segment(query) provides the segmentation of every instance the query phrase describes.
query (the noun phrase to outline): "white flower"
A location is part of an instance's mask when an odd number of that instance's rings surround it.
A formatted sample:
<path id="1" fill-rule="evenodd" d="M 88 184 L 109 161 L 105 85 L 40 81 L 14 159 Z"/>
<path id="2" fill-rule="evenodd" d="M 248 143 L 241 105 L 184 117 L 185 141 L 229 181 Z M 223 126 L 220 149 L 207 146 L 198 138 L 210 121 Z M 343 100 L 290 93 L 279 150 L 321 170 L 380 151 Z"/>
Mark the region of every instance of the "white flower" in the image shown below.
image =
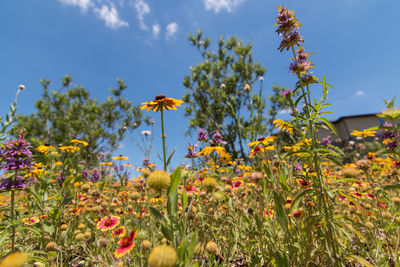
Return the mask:
<path id="1" fill-rule="evenodd" d="M 222 90 L 223 89 L 227 86 L 223 83 L 221 85 Z"/>
<path id="2" fill-rule="evenodd" d="M 141 132 L 142 135 L 147 136 L 151 135 L 151 131 L 149 130 L 145 130 Z"/>
<path id="3" fill-rule="evenodd" d="M 26 87 L 22 84 L 21 84 L 18 86 L 19 90 L 24 90 L 25 88 Z"/>
<path id="4" fill-rule="evenodd" d="M 263 77 L 259 77 L 259 80 L 262 81 L 265 79 Z"/>
<path id="5" fill-rule="evenodd" d="M 251 86 L 250 85 L 246 83 L 244 87 L 244 91 L 246 92 L 250 92 L 251 90 Z"/>

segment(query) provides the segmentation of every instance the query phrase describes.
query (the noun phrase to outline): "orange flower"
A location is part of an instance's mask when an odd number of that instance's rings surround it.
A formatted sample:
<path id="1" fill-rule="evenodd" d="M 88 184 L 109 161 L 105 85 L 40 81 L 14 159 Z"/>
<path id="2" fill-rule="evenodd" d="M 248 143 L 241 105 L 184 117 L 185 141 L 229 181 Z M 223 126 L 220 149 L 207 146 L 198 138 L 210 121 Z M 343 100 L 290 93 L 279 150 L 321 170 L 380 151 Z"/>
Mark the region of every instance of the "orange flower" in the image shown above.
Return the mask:
<path id="1" fill-rule="evenodd" d="M 158 95 L 153 101 L 142 103 L 141 110 L 147 109 L 146 110 L 146 112 L 148 112 L 152 109 L 155 113 L 159 110 L 165 110 L 163 109 L 171 110 L 169 109 L 177 110 L 176 106 L 180 106 L 184 102 L 181 100 L 179 100 L 171 98 L 167 98 L 163 95 Z"/>
<path id="2" fill-rule="evenodd" d="M 119 224 L 119 220 L 120 218 L 116 216 L 112 216 L 108 217 L 108 216 L 100 220 L 97 224 L 97 229 L 101 229 L 103 232 L 114 228 Z"/>
<path id="3" fill-rule="evenodd" d="M 129 236 L 122 238 L 119 242 L 120 247 L 114 252 L 114 256 L 117 258 L 120 258 L 129 252 L 135 247 L 135 243 L 133 242 L 137 234 L 137 230 L 133 230 L 129 235 Z"/>

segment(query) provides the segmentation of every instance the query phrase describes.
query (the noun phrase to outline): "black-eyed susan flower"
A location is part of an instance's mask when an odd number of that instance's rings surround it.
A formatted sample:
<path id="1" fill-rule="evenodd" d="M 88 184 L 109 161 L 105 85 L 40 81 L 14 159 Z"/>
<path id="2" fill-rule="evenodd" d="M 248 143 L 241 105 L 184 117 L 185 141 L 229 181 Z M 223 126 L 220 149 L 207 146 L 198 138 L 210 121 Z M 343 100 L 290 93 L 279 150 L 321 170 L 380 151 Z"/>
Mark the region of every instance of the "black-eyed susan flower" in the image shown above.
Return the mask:
<path id="1" fill-rule="evenodd" d="M 41 153 L 46 154 L 52 151 L 55 151 L 55 148 L 52 146 L 48 144 L 44 144 L 46 145 L 41 145 L 36 148 L 36 152 L 37 151 Z"/>
<path id="2" fill-rule="evenodd" d="M 351 132 L 351 135 L 355 136 L 360 139 L 372 136 L 375 136 L 375 133 L 376 131 L 365 129 L 367 130 L 363 130 L 361 131 L 355 130 Z"/>
<path id="3" fill-rule="evenodd" d="M 79 147 L 71 146 L 62 146 L 58 148 L 62 151 L 70 152 L 72 153 L 80 150 L 80 148 Z"/>
<path id="4" fill-rule="evenodd" d="M 294 128 L 292 124 L 290 122 L 279 119 L 273 121 L 274 126 L 278 128 L 280 131 L 284 131 L 288 133 L 289 134 L 293 134 Z"/>
<path id="5" fill-rule="evenodd" d="M 261 137 L 259 138 L 255 141 L 248 143 L 248 146 L 252 147 L 255 146 L 267 146 L 274 141 L 277 137 L 275 136 L 270 136 L 266 137 Z"/>
<path id="6" fill-rule="evenodd" d="M 114 253 L 114 255 L 116 258 L 120 258 L 131 251 L 135 246 L 134 239 L 136 238 L 137 234 L 137 230 L 133 230 L 128 236 L 121 239 L 118 243 L 120 246 Z"/>
<path id="7" fill-rule="evenodd" d="M 209 155 L 213 152 L 215 151 L 218 155 L 223 156 L 226 154 L 224 147 L 220 146 L 207 146 L 203 148 L 199 153 L 200 156 L 205 156 Z"/>
<path id="8" fill-rule="evenodd" d="M 112 166 L 115 164 L 112 162 L 103 162 L 99 164 L 102 166 Z"/>
<path id="9" fill-rule="evenodd" d="M 155 99 L 155 100 L 148 102 L 142 103 L 141 110 L 147 109 L 146 110 L 148 113 L 151 109 L 155 112 L 166 109 L 168 110 L 173 109 L 173 110 L 177 110 L 176 106 L 180 106 L 184 102 L 181 100 L 179 100 L 171 98 L 166 98 L 165 95 L 157 95 Z"/>
<path id="10" fill-rule="evenodd" d="M 72 143 L 79 144 L 85 146 L 85 147 L 89 145 L 87 142 L 77 139 L 73 139 L 69 142 Z"/>
<path id="11" fill-rule="evenodd" d="M 128 157 L 127 157 L 120 155 L 116 157 L 111 158 L 114 160 L 128 160 Z"/>
<path id="12" fill-rule="evenodd" d="M 177 259 L 177 254 L 174 248 L 168 245 L 164 244 L 154 247 L 150 254 L 148 258 L 148 263 L 149 267 L 171 267 L 175 266 Z"/>
<path id="13" fill-rule="evenodd" d="M 102 229 L 100 230 L 104 232 L 106 231 L 114 228 L 119 224 L 120 218 L 121 217 L 115 216 L 107 216 L 100 220 L 97 224 L 97 229 Z"/>

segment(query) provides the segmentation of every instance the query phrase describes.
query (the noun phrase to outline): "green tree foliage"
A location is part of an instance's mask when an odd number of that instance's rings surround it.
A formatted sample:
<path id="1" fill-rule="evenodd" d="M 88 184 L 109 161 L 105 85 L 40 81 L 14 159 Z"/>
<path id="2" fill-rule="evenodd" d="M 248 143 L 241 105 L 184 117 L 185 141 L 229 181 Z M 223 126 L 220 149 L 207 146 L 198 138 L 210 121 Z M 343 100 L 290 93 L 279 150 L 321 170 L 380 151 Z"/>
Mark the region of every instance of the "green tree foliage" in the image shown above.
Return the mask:
<path id="1" fill-rule="evenodd" d="M 85 147 L 83 153 L 84 159 L 89 163 L 93 163 L 97 162 L 96 155 L 100 152 L 110 153 L 119 147 L 119 142 L 123 139 L 127 131 L 130 131 L 139 126 L 143 120 L 139 105 L 133 105 L 131 101 L 121 96 L 122 92 L 128 87 L 121 79 L 117 79 L 117 88 L 110 88 L 111 93 L 104 102 L 101 103 L 96 99 L 91 98 L 88 90 L 83 86 L 73 84 L 70 76 L 66 75 L 62 80 L 62 89 L 49 91 L 50 81 L 41 78 L 43 89 L 42 98 L 35 102 L 35 106 L 37 110 L 35 113 L 28 115 L 17 115 L 17 124 L 13 132 L 16 134 L 22 130 L 26 133 L 26 137 L 35 146 L 46 143 L 56 147 L 61 144 L 68 145 L 71 139 L 80 139 L 85 141 L 90 145 Z"/>
<path id="2" fill-rule="evenodd" d="M 186 104 L 185 113 L 190 119 L 188 134 L 199 127 L 205 129 L 210 133 L 219 131 L 227 143 L 226 148 L 233 156 L 245 158 L 246 140 L 254 139 L 258 135 L 266 134 L 265 118 L 262 113 L 265 107 L 265 100 L 262 96 L 261 87 L 259 92 L 254 92 L 253 86 L 257 80 L 265 74 L 266 70 L 260 63 L 253 61 L 251 49 L 253 44 L 244 45 L 235 37 L 231 37 L 226 41 L 223 36 L 219 39 L 217 52 L 209 51 L 210 39 L 201 37 L 203 31 L 199 30 L 196 36 L 189 34 L 188 38 L 191 44 L 199 50 L 204 61 L 191 68 L 191 74 L 184 77 L 183 85 L 188 89 L 184 98 Z"/>

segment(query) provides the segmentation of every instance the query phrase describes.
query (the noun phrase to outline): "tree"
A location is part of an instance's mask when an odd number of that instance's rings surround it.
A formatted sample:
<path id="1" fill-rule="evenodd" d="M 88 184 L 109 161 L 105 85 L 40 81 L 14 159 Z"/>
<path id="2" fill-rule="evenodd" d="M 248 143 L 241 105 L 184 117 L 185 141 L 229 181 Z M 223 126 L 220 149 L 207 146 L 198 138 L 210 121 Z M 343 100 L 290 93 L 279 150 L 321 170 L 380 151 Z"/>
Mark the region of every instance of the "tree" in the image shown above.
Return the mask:
<path id="1" fill-rule="evenodd" d="M 88 90 L 83 86 L 72 84 L 71 76 L 67 75 L 62 80 L 62 89 L 49 92 L 50 81 L 43 79 L 40 81 L 43 87 L 43 91 L 42 98 L 35 102 L 36 112 L 27 116 L 19 114 L 17 117 L 17 124 L 14 129 L 14 133 L 18 134 L 22 129 L 26 134 L 26 138 L 35 146 L 46 143 L 55 146 L 62 144 L 68 144 L 71 139 L 80 139 L 85 141 L 89 144 L 83 152 L 84 159 L 89 163 L 94 163 L 98 161 L 96 155 L 100 152 L 110 153 L 119 147 L 119 143 L 124 137 L 126 132 L 134 129 L 142 123 L 142 114 L 138 105 L 133 105 L 131 101 L 121 96 L 122 92 L 128 87 L 121 79 L 117 79 L 118 84 L 116 88 L 110 88 L 111 94 L 105 101 L 101 103 L 96 99 L 91 98 Z"/>
<path id="2" fill-rule="evenodd" d="M 262 95 L 261 89 L 256 93 L 252 88 L 256 81 L 265 74 L 266 70 L 260 63 L 253 61 L 251 50 L 252 44 L 243 45 L 236 37 L 231 37 L 227 40 L 221 37 L 218 43 L 218 50 L 214 52 L 209 51 L 210 39 L 202 37 L 202 31 L 198 30 L 197 36 L 189 34 L 189 42 L 199 50 L 204 61 L 191 68 L 191 74 L 184 77 L 183 85 L 187 88 L 186 94 L 183 99 L 186 104 L 185 115 L 190 118 L 188 133 L 199 127 L 206 129 L 210 134 L 219 130 L 227 143 L 226 148 L 232 156 L 246 158 L 245 150 L 246 140 L 254 139 L 258 135 L 266 134 L 265 118 L 262 113 L 265 107 L 265 100 Z"/>

